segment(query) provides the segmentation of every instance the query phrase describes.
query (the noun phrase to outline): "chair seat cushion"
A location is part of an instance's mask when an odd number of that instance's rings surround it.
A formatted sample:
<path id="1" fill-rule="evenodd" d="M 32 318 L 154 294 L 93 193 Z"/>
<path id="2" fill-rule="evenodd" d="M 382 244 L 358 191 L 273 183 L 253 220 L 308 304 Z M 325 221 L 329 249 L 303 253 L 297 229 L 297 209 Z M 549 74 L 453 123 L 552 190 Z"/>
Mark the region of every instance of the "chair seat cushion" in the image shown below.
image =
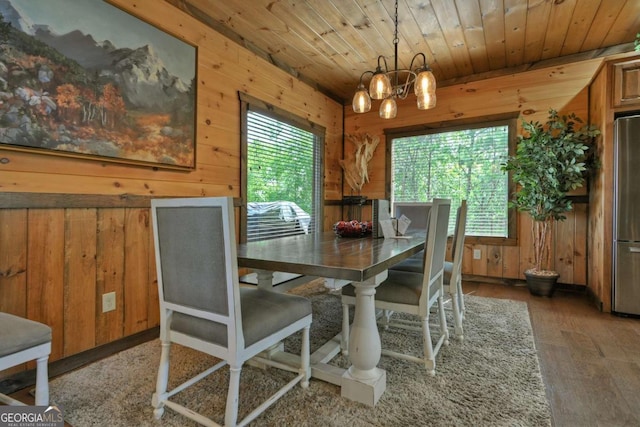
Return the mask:
<path id="1" fill-rule="evenodd" d="M 6 313 L 0 313 L 0 357 L 22 351 L 51 341 L 52 337 L 51 328 L 44 324 Z"/>
<path id="2" fill-rule="evenodd" d="M 409 271 L 410 272 L 423 274 L 423 268 L 424 260 L 424 251 L 420 251 L 420 252 L 390 267 L 389 270 Z"/>
<path id="3" fill-rule="evenodd" d="M 417 254 L 398 263 L 389 268 L 389 270 L 404 271 L 416 273 L 423 273 L 423 259 L 424 255 L 422 251 L 418 254 Z M 453 263 L 449 261 L 444 261 L 444 267 L 443 282 L 446 286 L 450 283 L 453 267 Z"/>
<path id="4" fill-rule="evenodd" d="M 244 332 L 245 348 L 271 335 L 297 321 L 311 314 L 311 302 L 306 298 L 288 294 L 284 294 L 248 287 L 240 287 L 242 326 Z M 203 340 L 224 346 L 227 346 L 226 328 L 221 324 L 175 312 L 170 326 L 172 330 L 190 335 Z"/>
<path id="5" fill-rule="evenodd" d="M 443 282 L 445 285 L 449 285 L 452 274 L 453 268 L 453 263 L 445 260 L 444 264 L 443 277 Z"/>
<path id="6" fill-rule="evenodd" d="M 418 305 L 422 288 L 423 276 L 422 274 L 405 271 L 393 270 L 389 270 L 387 279 L 380 284 L 376 289 L 375 299 L 387 302 L 411 305 Z M 355 296 L 355 287 L 352 285 L 347 285 L 342 288 L 342 295 Z"/>
<path id="7" fill-rule="evenodd" d="M 312 310 L 310 300 L 306 298 L 289 294 L 285 294 L 253 288 L 241 288 L 242 320 L 246 347 L 270 335 L 311 314 Z"/>

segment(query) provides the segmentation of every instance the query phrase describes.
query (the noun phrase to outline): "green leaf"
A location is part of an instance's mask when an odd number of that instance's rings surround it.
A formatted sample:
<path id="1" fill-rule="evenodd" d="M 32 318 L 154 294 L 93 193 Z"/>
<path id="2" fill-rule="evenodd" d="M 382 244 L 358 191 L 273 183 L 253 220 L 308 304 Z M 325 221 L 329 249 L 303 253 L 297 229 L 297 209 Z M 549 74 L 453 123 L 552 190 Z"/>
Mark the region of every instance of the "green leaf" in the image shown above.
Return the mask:
<path id="1" fill-rule="evenodd" d="M 537 122 L 522 122 L 523 134 L 519 135 L 515 155 L 508 158 L 501 166 L 501 171 L 511 173 L 511 179 L 519 186 L 508 204 L 520 211 L 529 213 L 534 220 L 539 222 L 560 221 L 566 218 L 564 213 L 572 209 L 571 201 L 567 197 L 567 192 L 583 186 L 589 165 L 594 165 L 593 161 L 586 163 L 590 150 L 591 140 L 601 132 L 593 125 L 584 125 L 582 120 L 573 113 L 560 117 L 556 110 L 550 109 L 547 121 L 544 126 Z M 536 264 L 541 261 L 536 259 Z"/>

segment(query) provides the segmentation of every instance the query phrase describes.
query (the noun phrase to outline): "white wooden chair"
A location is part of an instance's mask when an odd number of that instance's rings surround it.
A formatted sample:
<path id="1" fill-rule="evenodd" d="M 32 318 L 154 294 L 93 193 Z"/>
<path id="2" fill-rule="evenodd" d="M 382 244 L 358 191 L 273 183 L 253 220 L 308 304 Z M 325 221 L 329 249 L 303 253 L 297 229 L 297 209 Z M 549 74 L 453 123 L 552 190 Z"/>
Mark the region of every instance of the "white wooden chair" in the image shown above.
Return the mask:
<path id="1" fill-rule="evenodd" d="M 466 230 L 467 206 L 466 200 L 462 200 L 457 212 L 455 230 L 452 245 L 452 262 L 445 261 L 444 284 L 445 292 L 451 296 L 454 325 L 454 333 L 457 339 L 462 341 L 464 337 L 463 328 L 463 323 L 465 315 L 465 311 L 464 294 L 462 288 L 462 266 L 464 251 L 464 242 Z"/>
<path id="2" fill-rule="evenodd" d="M 447 199 L 434 199 L 429 216 L 422 271 L 420 273 L 395 270 L 389 270 L 387 279 L 376 288 L 375 307 L 395 313 L 407 313 L 420 317 L 420 325 L 416 328 L 423 333 L 423 357 L 421 358 L 387 349 L 382 349 L 382 354 L 407 360 L 423 363 L 431 374 L 435 376 L 436 357 L 442 345 L 448 345 L 448 333 L 443 301 L 444 290 L 443 286 L 444 262 L 446 251 L 448 222 L 451 202 Z M 343 336 L 349 337 L 349 305 L 355 305 L 355 288 L 351 285 L 347 285 L 342 290 L 343 320 Z M 431 307 L 437 307 L 440 335 L 434 346 L 432 342 L 429 317 Z M 392 318 L 388 326 L 414 330 L 415 322 Z"/>
<path id="3" fill-rule="evenodd" d="M 394 217 L 398 219 L 403 215 L 407 216 L 411 221 L 407 230 L 406 234 L 412 234 L 416 232 L 424 232 L 427 228 L 429 216 L 428 214 L 432 204 L 429 202 L 395 202 L 393 206 Z"/>
<path id="4" fill-rule="evenodd" d="M 310 377 L 309 356 L 309 329 L 312 319 L 310 301 L 305 298 L 248 287 L 239 287 L 238 276 L 233 201 L 230 197 L 206 198 L 160 199 L 151 201 L 160 306 L 160 335 L 162 349 L 156 389 L 152 399 L 155 418 L 160 419 L 166 406 L 204 425 L 217 426 L 216 422 L 170 400 L 172 396 L 228 364 L 230 370 L 224 423 L 228 426 L 247 425 L 300 381 L 303 388 L 308 386 Z M 240 374 L 243 363 L 251 358 L 265 364 L 298 373 L 298 375 L 239 422 L 237 422 Z M 221 359 L 219 363 L 167 392 L 171 342 L 192 348 Z M 302 329 L 301 362 L 299 368 L 286 366 L 255 356 Z"/>
<path id="5" fill-rule="evenodd" d="M 444 266 L 444 289 L 451 301 L 451 310 L 453 314 L 454 325 L 453 325 L 455 337 L 462 342 L 464 336 L 463 325 L 465 309 L 464 298 L 462 287 L 462 264 L 464 252 L 464 242 L 466 230 L 467 204 L 467 200 L 462 200 L 460 205 L 457 210 L 455 228 L 452 245 L 452 261 L 445 261 Z M 422 257 L 413 256 L 389 268 L 393 270 L 416 272 L 421 272 L 423 261 Z"/>
<path id="6" fill-rule="evenodd" d="M 50 327 L 44 324 L 0 311 L 0 371 L 31 361 L 36 360 L 36 375 L 35 404 L 39 406 L 49 406 L 48 368 L 48 360 L 51 350 L 52 331 Z M 26 404 L 4 394 L 0 394 L 0 402 L 10 405 L 24 405 Z"/>

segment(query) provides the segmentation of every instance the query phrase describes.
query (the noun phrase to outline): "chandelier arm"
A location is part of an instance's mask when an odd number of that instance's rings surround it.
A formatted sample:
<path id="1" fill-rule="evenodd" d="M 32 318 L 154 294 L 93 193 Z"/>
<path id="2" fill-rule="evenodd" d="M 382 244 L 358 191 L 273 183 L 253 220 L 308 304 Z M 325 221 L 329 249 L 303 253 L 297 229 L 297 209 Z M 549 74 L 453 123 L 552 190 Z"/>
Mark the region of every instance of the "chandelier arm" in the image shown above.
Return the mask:
<path id="1" fill-rule="evenodd" d="M 425 54 L 421 52 L 418 52 L 412 59 L 409 69 L 412 70 L 413 70 L 414 61 L 419 57 L 422 57 L 423 65 L 423 67 L 418 67 L 428 71 L 430 69 L 427 63 Z"/>
<path id="2" fill-rule="evenodd" d="M 402 85 L 398 84 L 396 86 L 396 90 L 397 96 L 401 99 L 406 99 L 408 95 L 411 85 L 415 80 L 415 75 L 410 69 L 409 72 L 403 84 Z M 399 86 L 403 86 L 401 90 L 397 90 Z"/>
<path id="3" fill-rule="evenodd" d="M 374 73 L 374 71 L 369 71 L 371 70 L 367 71 L 366 71 L 361 74 L 359 82 L 359 86 L 362 85 L 363 85 L 363 79 L 367 73 L 373 75 Z"/>
<path id="4" fill-rule="evenodd" d="M 380 71 L 382 70 L 381 65 L 381 59 L 384 63 L 384 72 L 388 74 L 389 70 L 386 58 L 382 55 L 381 54 L 378 58 L 377 72 L 378 70 Z"/>

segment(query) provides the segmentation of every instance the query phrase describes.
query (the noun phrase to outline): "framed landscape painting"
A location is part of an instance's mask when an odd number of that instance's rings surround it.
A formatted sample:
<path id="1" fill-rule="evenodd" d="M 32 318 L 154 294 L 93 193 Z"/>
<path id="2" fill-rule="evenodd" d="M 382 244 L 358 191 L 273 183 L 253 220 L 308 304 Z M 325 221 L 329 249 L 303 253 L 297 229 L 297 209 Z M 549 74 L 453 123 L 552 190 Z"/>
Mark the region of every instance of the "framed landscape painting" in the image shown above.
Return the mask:
<path id="1" fill-rule="evenodd" d="M 195 167 L 196 48 L 102 0 L 1 0 L 0 5 L 0 148 L 31 151 L 169 168 L 190 169 Z"/>

